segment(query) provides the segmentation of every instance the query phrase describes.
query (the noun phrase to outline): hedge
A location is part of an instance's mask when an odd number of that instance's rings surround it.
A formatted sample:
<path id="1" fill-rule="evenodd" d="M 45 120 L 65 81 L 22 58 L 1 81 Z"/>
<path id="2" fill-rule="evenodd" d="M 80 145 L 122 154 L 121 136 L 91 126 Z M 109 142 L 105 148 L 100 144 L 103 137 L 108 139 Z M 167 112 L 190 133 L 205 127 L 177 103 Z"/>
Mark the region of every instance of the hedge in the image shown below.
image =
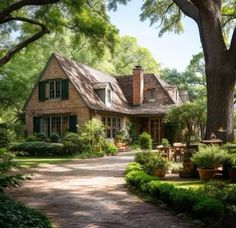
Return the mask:
<path id="1" fill-rule="evenodd" d="M 205 195 L 201 192 L 196 190 L 188 189 L 175 188 L 173 184 L 166 184 L 162 183 L 154 177 L 147 174 L 142 170 L 140 168 L 140 164 L 136 163 L 130 163 L 126 169 L 126 174 L 125 178 L 128 185 L 143 194 L 144 197 L 150 199 L 151 202 L 157 202 L 158 199 L 166 203 L 170 206 L 175 210 L 179 212 L 183 212 L 190 213 L 194 217 L 201 219 L 205 222 L 211 223 L 213 221 L 218 222 L 221 220 L 225 210 L 223 203 L 218 200 L 211 197 Z"/>
<path id="2" fill-rule="evenodd" d="M 47 217 L 36 210 L 26 207 L 19 203 L 11 199 L 4 194 L 0 192 L 0 227 L 8 228 L 25 227 L 49 228 L 53 227 Z"/>
<path id="3" fill-rule="evenodd" d="M 13 151 L 26 152 L 31 156 L 55 156 L 66 155 L 66 150 L 65 152 L 63 144 L 57 143 L 36 142 L 35 142 L 25 142 L 23 143 L 15 144 L 11 146 L 10 147 L 10 151 Z"/>

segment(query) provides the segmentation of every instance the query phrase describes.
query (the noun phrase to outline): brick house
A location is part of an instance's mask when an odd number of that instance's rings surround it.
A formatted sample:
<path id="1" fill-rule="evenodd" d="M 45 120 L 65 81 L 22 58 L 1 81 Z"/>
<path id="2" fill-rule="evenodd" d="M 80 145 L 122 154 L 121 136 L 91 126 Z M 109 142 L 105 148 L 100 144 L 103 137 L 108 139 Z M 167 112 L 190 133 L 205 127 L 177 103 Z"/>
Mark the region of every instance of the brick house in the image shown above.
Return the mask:
<path id="1" fill-rule="evenodd" d="M 186 93 L 181 97 L 178 90 L 175 86 L 171 86 L 153 74 L 145 74 L 140 66 L 134 67 L 132 75 L 113 77 L 87 66 L 60 56 L 56 54 L 52 54 L 42 72 L 23 108 L 25 115 L 25 127 L 26 135 L 30 135 L 36 132 L 44 132 L 48 137 L 52 132 L 56 132 L 61 136 L 67 131 L 77 132 L 77 125 L 80 126 L 90 119 L 95 118 L 101 120 L 105 127 L 105 134 L 107 138 L 113 138 L 118 130 L 125 128 L 128 122 L 132 121 L 135 123 L 138 134 L 144 131 L 150 133 L 155 143 L 159 143 L 163 136 L 162 123 L 162 119 L 166 112 L 171 106 L 181 104 L 186 97 Z"/>

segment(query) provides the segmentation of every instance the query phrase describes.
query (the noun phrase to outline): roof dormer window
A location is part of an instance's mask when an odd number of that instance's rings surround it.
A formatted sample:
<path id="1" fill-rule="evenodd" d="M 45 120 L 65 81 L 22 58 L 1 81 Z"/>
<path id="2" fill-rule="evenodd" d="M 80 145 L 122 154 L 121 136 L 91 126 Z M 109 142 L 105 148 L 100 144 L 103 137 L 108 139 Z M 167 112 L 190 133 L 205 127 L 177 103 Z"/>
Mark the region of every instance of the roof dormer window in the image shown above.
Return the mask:
<path id="1" fill-rule="evenodd" d="M 110 88 L 107 88 L 106 93 L 106 105 L 109 107 L 111 105 L 112 101 L 112 92 Z"/>
<path id="2" fill-rule="evenodd" d="M 95 91 L 98 96 L 107 107 L 110 107 L 112 103 L 112 91 L 113 89 L 110 83 L 106 82 L 98 82 L 93 84 L 93 87 Z"/>
<path id="3" fill-rule="evenodd" d="M 155 101 L 155 89 L 151 89 L 149 90 L 148 91 L 148 101 Z"/>

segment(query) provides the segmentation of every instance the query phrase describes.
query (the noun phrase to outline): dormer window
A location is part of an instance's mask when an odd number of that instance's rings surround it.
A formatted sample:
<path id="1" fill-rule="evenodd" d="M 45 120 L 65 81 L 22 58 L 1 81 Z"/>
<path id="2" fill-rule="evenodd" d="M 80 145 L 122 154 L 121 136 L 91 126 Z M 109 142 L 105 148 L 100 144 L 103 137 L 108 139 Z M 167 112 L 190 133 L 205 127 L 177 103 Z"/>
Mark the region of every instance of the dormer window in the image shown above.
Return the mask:
<path id="1" fill-rule="evenodd" d="M 107 97 L 106 101 L 106 105 L 109 106 L 111 105 L 112 101 L 112 92 L 110 88 L 107 88 L 106 93 L 106 99 Z"/>
<path id="2" fill-rule="evenodd" d="M 149 90 L 148 91 L 148 101 L 155 101 L 155 89 L 151 89 Z"/>
<path id="3" fill-rule="evenodd" d="M 112 91 L 113 89 L 110 83 L 106 82 L 97 82 L 93 84 L 93 87 L 95 91 L 98 96 L 107 107 L 110 107 L 112 103 Z"/>

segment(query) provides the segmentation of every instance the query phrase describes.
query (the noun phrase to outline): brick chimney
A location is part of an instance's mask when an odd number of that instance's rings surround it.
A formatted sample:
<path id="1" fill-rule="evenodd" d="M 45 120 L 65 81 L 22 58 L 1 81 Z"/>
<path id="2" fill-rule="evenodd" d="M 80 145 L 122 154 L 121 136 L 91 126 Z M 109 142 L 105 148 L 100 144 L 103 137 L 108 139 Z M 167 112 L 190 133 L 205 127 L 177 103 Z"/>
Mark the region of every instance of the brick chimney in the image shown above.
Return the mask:
<path id="1" fill-rule="evenodd" d="M 135 66 L 133 70 L 133 105 L 141 105 L 143 101 L 143 93 L 144 83 L 143 74 L 143 70 L 141 66 Z"/>

